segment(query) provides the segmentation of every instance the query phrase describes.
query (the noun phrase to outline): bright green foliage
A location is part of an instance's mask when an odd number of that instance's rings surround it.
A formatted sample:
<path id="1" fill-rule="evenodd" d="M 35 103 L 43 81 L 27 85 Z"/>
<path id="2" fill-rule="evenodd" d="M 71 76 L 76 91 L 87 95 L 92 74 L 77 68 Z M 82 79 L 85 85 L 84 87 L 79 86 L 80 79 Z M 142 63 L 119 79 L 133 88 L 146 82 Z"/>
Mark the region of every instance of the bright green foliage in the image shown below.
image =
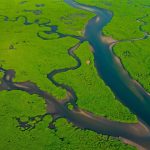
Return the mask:
<path id="1" fill-rule="evenodd" d="M 81 35 L 81 32 L 84 28 L 85 23 L 87 22 L 89 17 L 94 16 L 82 10 L 78 11 L 77 9 L 71 7 L 62 0 L 43 0 L 45 1 L 39 0 L 33 0 L 27 1 L 23 3 L 22 4 L 23 0 L 12 0 L 4 1 L 6 0 L 1 0 L 0 3 L 0 11 L 0 15 L 10 16 L 8 17 L 13 18 L 14 18 L 18 16 L 26 16 L 30 22 L 32 22 L 38 19 L 40 19 L 42 23 L 48 21 L 46 20 L 50 20 L 50 24 L 57 25 L 59 26 L 59 31 L 64 33 L 65 34 L 76 34 Z M 38 4 L 44 4 L 44 6 L 42 7 L 37 7 L 36 5 Z M 40 11 L 40 13 L 36 13 L 36 11 Z"/>
<path id="2" fill-rule="evenodd" d="M 0 74 L 0 80 L 3 76 L 3 73 L 1 71 Z"/>
<path id="3" fill-rule="evenodd" d="M 150 15 L 146 17 L 142 20 L 146 23 L 145 24 L 143 27 L 143 30 L 147 31 L 149 35 L 150 33 Z"/>

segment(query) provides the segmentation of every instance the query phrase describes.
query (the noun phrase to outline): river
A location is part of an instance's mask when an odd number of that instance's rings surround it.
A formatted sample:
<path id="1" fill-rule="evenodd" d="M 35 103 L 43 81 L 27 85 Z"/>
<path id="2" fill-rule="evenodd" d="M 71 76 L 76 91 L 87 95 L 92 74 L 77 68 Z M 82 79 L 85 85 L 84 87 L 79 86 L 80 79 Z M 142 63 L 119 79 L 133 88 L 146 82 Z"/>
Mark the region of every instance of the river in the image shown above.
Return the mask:
<path id="1" fill-rule="evenodd" d="M 135 114 L 137 115 L 140 120 L 149 125 L 150 125 L 150 96 L 138 82 L 132 79 L 121 63 L 120 59 L 113 53 L 113 47 L 109 44 L 105 43 L 102 39 L 103 35 L 102 36 L 102 31 L 103 27 L 107 25 L 111 20 L 113 16 L 113 13 L 108 10 L 96 7 L 81 4 L 71 0 L 66 0 L 64 1 L 74 7 L 84 10 L 89 11 L 96 14 L 96 17 L 92 18 L 88 23 L 85 29 L 85 36 L 94 50 L 94 54 L 95 64 L 97 70 L 100 76 L 104 81 L 106 85 L 110 87 L 110 88 L 118 99 L 125 105 Z"/>

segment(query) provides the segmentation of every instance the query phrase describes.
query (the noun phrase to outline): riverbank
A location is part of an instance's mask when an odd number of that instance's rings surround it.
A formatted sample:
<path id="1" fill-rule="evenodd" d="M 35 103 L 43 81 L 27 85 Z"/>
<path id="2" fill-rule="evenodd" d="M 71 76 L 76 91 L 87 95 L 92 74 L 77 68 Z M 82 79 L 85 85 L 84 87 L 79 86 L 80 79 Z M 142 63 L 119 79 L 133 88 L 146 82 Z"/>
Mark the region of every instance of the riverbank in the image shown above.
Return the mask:
<path id="1" fill-rule="evenodd" d="M 110 45 L 117 42 L 118 41 L 112 38 L 113 37 L 109 37 L 107 36 L 103 35 L 100 37 L 100 41 L 102 41 L 102 42 L 107 44 Z"/>

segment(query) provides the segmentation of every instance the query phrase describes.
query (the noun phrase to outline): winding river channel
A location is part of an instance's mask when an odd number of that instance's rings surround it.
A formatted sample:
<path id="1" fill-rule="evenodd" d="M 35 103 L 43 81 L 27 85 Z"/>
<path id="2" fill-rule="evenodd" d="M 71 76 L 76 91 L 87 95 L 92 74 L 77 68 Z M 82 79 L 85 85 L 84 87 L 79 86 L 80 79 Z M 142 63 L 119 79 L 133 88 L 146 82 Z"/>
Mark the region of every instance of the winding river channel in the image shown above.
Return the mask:
<path id="1" fill-rule="evenodd" d="M 119 100 L 120 100 L 134 113 L 138 116 L 138 118 L 147 124 L 150 125 L 150 97 L 149 93 L 147 93 L 141 85 L 130 77 L 127 71 L 125 70 L 118 57 L 115 56 L 112 50 L 112 45 L 103 42 L 102 37 L 102 30 L 104 26 L 108 24 L 111 20 L 113 15 L 112 12 L 109 11 L 105 9 L 80 4 L 71 0 L 66 0 L 64 1 L 74 7 L 92 12 L 96 14 L 96 17 L 92 18 L 88 23 L 85 30 L 85 36 L 94 50 L 95 65 L 99 74 L 105 82 L 111 89 Z"/>

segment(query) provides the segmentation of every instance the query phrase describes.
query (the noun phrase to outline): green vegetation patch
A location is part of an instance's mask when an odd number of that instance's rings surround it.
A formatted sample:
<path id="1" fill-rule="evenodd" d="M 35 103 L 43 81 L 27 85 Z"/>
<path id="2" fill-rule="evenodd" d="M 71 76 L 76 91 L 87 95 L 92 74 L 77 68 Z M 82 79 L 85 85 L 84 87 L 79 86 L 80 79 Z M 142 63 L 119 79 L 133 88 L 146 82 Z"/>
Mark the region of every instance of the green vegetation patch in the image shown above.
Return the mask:
<path id="1" fill-rule="evenodd" d="M 48 19 L 49 21 L 50 19 L 50 24 L 57 25 L 59 26 L 59 31 L 65 33 L 63 34 L 68 34 L 68 33 L 72 34 L 81 35 L 81 31 L 84 30 L 84 26 L 88 20 L 89 18 L 93 16 L 94 15 L 83 10 L 80 10 L 80 11 L 76 9 L 71 7 L 62 0 L 50 0 L 52 1 L 46 0 L 43 1 L 39 0 L 35 0 L 27 1 L 26 3 L 20 4 L 23 0 L 10 0 L 6 1 L 2 0 L 0 3 L 0 15 L 10 16 L 8 17 L 13 18 L 14 18 L 18 16 L 25 16 L 28 18 L 29 22 L 34 22 L 35 20 L 42 19 L 43 21 Z M 36 4 L 40 4 L 40 3 L 44 4 L 44 7 L 36 7 Z M 37 12 L 40 11 L 41 13 L 37 15 L 33 12 Z"/>
<path id="2" fill-rule="evenodd" d="M 0 73 L 0 80 L 2 78 L 4 74 L 1 72 Z"/>

